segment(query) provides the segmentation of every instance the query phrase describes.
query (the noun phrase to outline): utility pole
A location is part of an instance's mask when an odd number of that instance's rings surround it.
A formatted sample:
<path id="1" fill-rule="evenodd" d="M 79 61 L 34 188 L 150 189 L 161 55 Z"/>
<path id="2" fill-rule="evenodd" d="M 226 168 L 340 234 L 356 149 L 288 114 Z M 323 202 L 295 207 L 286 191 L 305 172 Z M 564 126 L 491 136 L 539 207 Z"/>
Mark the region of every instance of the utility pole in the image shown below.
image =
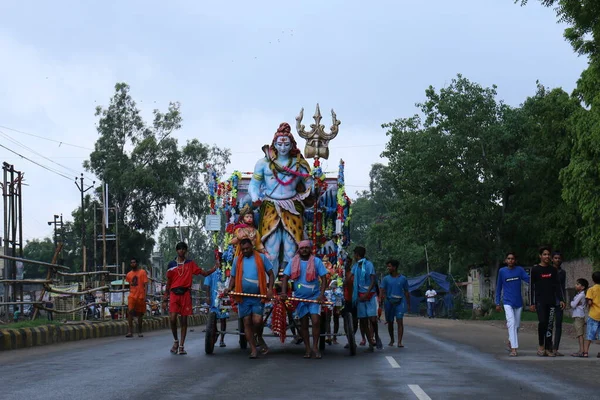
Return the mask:
<path id="1" fill-rule="evenodd" d="M 85 213 L 84 194 L 86 192 L 94 187 L 95 181 L 93 181 L 91 185 L 85 188 L 84 183 L 84 179 L 82 172 L 78 183 L 78 178 L 75 178 L 75 183 L 80 192 L 81 196 L 81 235 L 82 257 L 82 265 L 84 272 L 86 269 L 86 247 L 85 243 L 86 237 Z"/>
<path id="2" fill-rule="evenodd" d="M 54 236 L 53 236 L 55 248 L 56 249 L 59 241 L 58 238 L 60 235 L 60 242 L 64 241 L 63 235 L 64 237 L 63 224 L 63 218 L 62 214 L 58 215 L 55 214 L 53 217 L 53 221 L 49 221 L 48 224 L 49 226 L 54 225 Z M 60 226 L 60 228 L 57 227 Z"/>

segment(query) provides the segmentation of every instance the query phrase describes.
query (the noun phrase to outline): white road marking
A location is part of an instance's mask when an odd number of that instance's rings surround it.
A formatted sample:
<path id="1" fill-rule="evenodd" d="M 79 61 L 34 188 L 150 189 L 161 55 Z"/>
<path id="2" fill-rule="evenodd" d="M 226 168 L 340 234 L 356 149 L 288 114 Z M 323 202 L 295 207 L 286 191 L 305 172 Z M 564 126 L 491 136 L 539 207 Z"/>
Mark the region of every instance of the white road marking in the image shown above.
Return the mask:
<path id="1" fill-rule="evenodd" d="M 387 361 L 388 361 L 392 368 L 400 368 L 400 366 L 393 357 L 389 356 L 386 356 Z"/>
<path id="2" fill-rule="evenodd" d="M 408 385 L 408 386 L 411 390 L 417 397 L 420 400 L 432 400 L 421 388 L 419 385 Z"/>

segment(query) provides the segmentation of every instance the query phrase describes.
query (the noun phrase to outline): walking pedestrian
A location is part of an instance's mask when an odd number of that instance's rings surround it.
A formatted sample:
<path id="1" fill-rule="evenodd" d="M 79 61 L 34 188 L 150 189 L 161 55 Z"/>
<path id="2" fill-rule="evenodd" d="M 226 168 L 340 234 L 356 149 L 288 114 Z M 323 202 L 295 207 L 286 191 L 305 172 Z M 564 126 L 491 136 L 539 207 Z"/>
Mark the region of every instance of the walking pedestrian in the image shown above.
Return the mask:
<path id="1" fill-rule="evenodd" d="M 186 243 L 181 242 L 176 245 L 177 258 L 168 264 L 166 289 L 163 303 L 169 302 L 169 312 L 170 324 L 174 340 L 174 343 L 170 351 L 174 354 L 184 355 L 187 354 L 184 347 L 187 331 L 187 317 L 192 315 L 192 302 L 190 290 L 192 285 L 193 275 L 202 275 L 206 277 L 214 272 L 217 268 L 218 264 L 208 271 L 204 271 L 192 260 L 186 258 L 188 247 Z M 180 316 L 181 328 L 181 343 L 178 338 L 177 323 L 177 317 Z"/>
<path id="2" fill-rule="evenodd" d="M 384 304 L 385 314 L 385 319 L 388 325 L 388 330 L 390 337 L 390 341 L 389 346 L 394 346 L 394 318 L 398 327 L 398 347 L 403 348 L 404 346 L 402 342 L 404 329 L 403 324 L 404 313 L 410 308 L 410 296 L 408 286 L 408 281 L 406 277 L 398 272 L 399 264 L 398 260 L 389 260 L 386 264 L 389 274 L 384 277 L 381 284 L 382 300 Z"/>
<path id="3" fill-rule="evenodd" d="M 130 265 L 131 269 L 127 274 L 125 279 L 129 284 L 128 309 L 128 332 L 126 336 L 128 338 L 133 337 L 133 319 L 135 315 L 137 317 L 138 331 L 138 337 L 143 337 L 143 318 L 146 311 L 146 298 L 148 279 L 146 271 L 139 268 L 138 261 L 134 256 L 130 260 Z"/>
<path id="4" fill-rule="evenodd" d="M 506 318 L 509 339 L 508 346 L 510 350 L 510 356 L 515 358 L 518 354 L 518 331 L 520 326 L 523 303 L 522 294 L 522 282 L 529 283 L 530 279 L 525 270 L 521 267 L 516 265 L 516 253 L 508 252 L 505 259 L 506 267 L 501 268 L 498 274 L 496 289 L 496 310 L 500 312 L 502 303 Z"/>
<path id="5" fill-rule="evenodd" d="M 553 322 L 555 314 L 557 299 L 559 299 L 559 306 L 564 309 L 565 304 L 560 287 L 560 282 L 558 276 L 558 271 L 554 267 L 550 265 L 550 259 L 551 249 L 546 246 L 542 246 L 539 250 L 539 254 L 540 262 L 532 268 L 530 281 L 531 285 L 530 293 L 531 299 L 530 308 L 532 312 L 537 312 L 538 318 L 538 341 L 539 346 L 536 354 L 541 357 L 546 356 L 555 357 L 552 338 L 553 332 Z"/>
<path id="6" fill-rule="evenodd" d="M 371 261 L 366 259 L 366 249 L 361 246 L 356 246 L 354 250 L 354 256 L 355 264 L 353 265 L 351 274 L 354 276 L 354 282 L 352 303 L 356 304 L 359 321 L 369 346 L 368 351 L 373 352 L 376 345 L 376 336 L 378 332 L 377 316 L 376 281 L 375 269 Z"/>

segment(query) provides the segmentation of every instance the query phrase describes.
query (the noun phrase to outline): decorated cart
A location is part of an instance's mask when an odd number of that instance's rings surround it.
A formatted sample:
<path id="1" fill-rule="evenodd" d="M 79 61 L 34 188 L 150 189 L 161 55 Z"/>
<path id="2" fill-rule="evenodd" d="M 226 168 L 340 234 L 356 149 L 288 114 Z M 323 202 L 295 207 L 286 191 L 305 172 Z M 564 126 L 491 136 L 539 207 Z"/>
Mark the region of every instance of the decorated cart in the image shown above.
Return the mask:
<path id="1" fill-rule="evenodd" d="M 211 212 L 204 224 L 211 233 L 217 258 L 222 252 L 221 268 L 217 273 L 219 295 L 214 306 L 219 311 L 210 313 L 206 331 L 205 352 L 212 355 L 219 334 L 239 334 L 239 344 L 242 349 L 247 348 L 243 322 L 238 320 L 238 330 L 234 332 L 222 332 L 217 329 L 217 317 L 222 317 L 231 310 L 236 311 L 236 306 L 230 297 L 222 294 L 228 285 L 234 258 L 241 253 L 238 245 L 240 236 L 251 239 L 256 250 L 264 253 L 273 265 L 276 278 L 281 276 L 283 270 L 297 251 L 298 244 L 301 240 L 310 239 L 312 244 L 312 254 L 322 259 L 328 266 L 328 282 L 336 282 L 327 290 L 328 302 L 323 302 L 319 346 L 323 352 L 326 343 L 335 333 L 328 332 L 329 317 L 334 307 L 340 308 L 343 298 L 342 285 L 345 272 L 344 265 L 348 255 L 350 208 L 351 202 L 345 191 L 344 161 L 340 160 L 337 171 L 327 173 L 321 169 L 321 159 L 327 159 L 329 155 L 328 143 L 337 136 L 340 123 L 332 109 L 333 123 L 328 134 L 320 123 L 322 119 L 318 104 L 309 133 L 302 124 L 303 109 L 296 119 L 296 128 L 298 135 L 306 140 L 303 158 L 287 123 L 280 124 L 271 144 L 263 146 L 264 157 L 258 160 L 253 172 L 235 172 L 226 179 L 220 179 L 214 171 L 209 178 L 209 192 Z M 316 302 L 293 297 L 290 288 L 282 288 L 276 282 L 276 288 L 288 291 L 289 297 L 284 302 L 277 296 L 268 303 L 263 318 L 263 324 L 272 330 L 272 335 L 262 335 L 278 337 L 284 344 L 288 329 L 294 333 L 300 331 L 297 320 L 291 316 L 298 302 Z M 351 313 L 343 313 L 344 336 L 348 339 L 350 355 L 357 353 Z M 276 138 L 286 136 L 287 147 L 279 147 Z M 242 293 L 230 293 L 235 296 L 262 296 Z M 313 158 L 312 168 L 305 158 Z"/>

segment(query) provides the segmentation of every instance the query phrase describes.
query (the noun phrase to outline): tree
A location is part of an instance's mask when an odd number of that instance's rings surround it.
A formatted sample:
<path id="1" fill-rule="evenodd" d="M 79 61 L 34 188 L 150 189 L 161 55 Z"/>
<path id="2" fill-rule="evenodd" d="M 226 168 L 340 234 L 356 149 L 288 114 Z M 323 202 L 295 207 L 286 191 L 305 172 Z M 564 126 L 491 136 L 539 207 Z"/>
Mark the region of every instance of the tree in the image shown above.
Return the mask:
<path id="1" fill-rule="evenodd" d="M 24 258 L 31 260 L 46 262 L 51 262 L 55 251 L 55 246 L 50 238 L 44 238 L 42 239 L 37 239 L 27 240 L 23 250 Z M 27 279 L 31 279 L 46 278 L 47 272 L 47 268 L 31 263 L 24 263 L 24 277 Z"/>
<path id="2" fill-rule="evenodd" d="M 182 148 L 178 148 L 178 141 L 170 135 L 182 127 L 182 120 L 179 103 L 170 103 L 166 113 L 155 109 L 153 122 L 149 125 L 144 122 L 136 105 L 129 93 L 130 87 L 123 82 L 115 85 L 115 95 L 111 98 L 108 108 L 97 107 L 96 114 L 99 118 L 97 128 L 99 135 L 93 151 L 84 166 L 109 186 L 109 204 L 119 209 L 120 258 L 124 259 L 135 256 L 143 262 L 148 261 L 154 241 L 150 238 L 162 220 L 167 206 L 173 203 L 177 212 L 184 217 L 199 222 L 208 210 L 207 198 L 203 176 L 207 173 L 209 166 L 221 173 L 229 161 L 230 151 L 204 145 L 195 139 L 190 141 Z M 100 199 L 100 189 L 97 194 Z"/>
<path id="3" fill-rule="evenodd" d="M 577 54 L 589 57 L 589 66 L 581 75 L 573 95 L 586 108 L 579 108 L 569 120 L 573 135 L 570 163 L 561 173 L 561 180 L 564 186 L 563 196 L 570 206 L 574 207 L 581 218 L 581 223 L 577 234 L 581 239 L 584 252 L 592 258 L 599 269 L 600 267 L 600 252 L 596 244 L 600 236 L 600 217 L 595 209 L 599 199 L 600 173 L 596 167 L 600 160 L 600 153 L 597 148 L 600 135 L 600 58 L 600 2 L 593 0 L 540 0 L 541 4 L 547 7 L 554 7 L 559 21 L 568 25 L 563 35 Z M 527 5 L 527 0 L 520 0 L 521 5 Z"/>
<path id="4" fill-rule="evenodd" d="M 588 56 L 595 62 L 600 54 L 600 31 L 598 27 L 600 24 L 600 2 L 593 0 L 540 0 L 541 4 L 546 7 L 554 7 L 557 13 L 558 21 L 570 25 L 569 27 L 565 29 L 564 36 L 578 54 Z M 528 0 L 515 0 L 515 3 L 521 3 L 524 7 L 528 2 Z"/>

